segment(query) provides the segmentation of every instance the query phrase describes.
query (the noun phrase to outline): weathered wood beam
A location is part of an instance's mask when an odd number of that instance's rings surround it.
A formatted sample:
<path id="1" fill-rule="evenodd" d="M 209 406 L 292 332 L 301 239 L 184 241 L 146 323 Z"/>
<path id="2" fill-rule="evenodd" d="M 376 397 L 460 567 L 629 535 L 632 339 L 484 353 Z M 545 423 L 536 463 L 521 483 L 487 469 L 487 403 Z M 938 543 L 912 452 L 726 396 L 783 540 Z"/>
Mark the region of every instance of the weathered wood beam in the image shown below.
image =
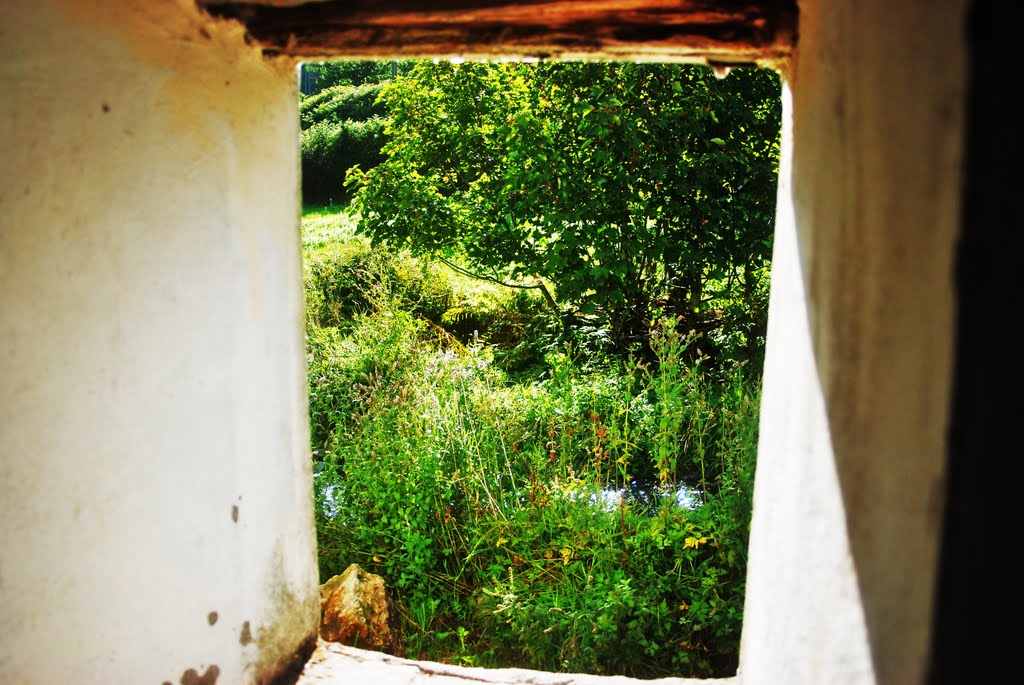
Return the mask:
<path id="1" fill-rule="evenodd" d="M 704 61 L 726 64 L 772 64 L 787 58 L 796 40 L 797 0 L 466 0 L 320 0 L 285 6 L 258 1 L 199 0 L 211 15 L 239 20 L 247 27 L 250 38 L 267 51 L 305 59 L 455 56 L 476 57 L 617 58 Z"/>

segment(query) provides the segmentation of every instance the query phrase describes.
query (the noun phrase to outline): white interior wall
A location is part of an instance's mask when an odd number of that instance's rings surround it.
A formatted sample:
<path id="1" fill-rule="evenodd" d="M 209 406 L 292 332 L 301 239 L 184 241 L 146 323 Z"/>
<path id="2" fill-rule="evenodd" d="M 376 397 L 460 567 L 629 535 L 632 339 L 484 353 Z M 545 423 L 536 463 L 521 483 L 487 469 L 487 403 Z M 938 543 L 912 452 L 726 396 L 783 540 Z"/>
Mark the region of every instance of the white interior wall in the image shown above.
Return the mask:
<path id="1" fill-rule="evenodd" d="M 788 150 L 781 176 L 755 499 L 740 667 L 743 683 L 920 683 L 925 676 L 942 508 L 953 340 L 953 264 L 959 224 L 966 49 L 963 27 L 966 2 L 926 3 L 912 0 L 806 1 L 800 2 L 799 43 L 785 76 L 792 95 L 787 120 Z"/>
<path id="2" fill-rule="evenodd" d="M 0 681 L 7 683 L 176 683 L 217 673 L 221 684 L 257 680 L 276 671 L 316 629 L 318 613 L 304 369 L 303 317 L 298 227 L 298 129 L 294 71 L 271 65 L 244 44 L 240 28 L 207 23 L 187 1 L 45 2 L 14 0 L 0 11 L 0 367 L 0 527 Z"/>
<path id="3" fill-rule="evenodd" d="M 783 148 L 772 269 L 768 335 L 762 397 L 759 448 L 739 674 L 744 685 L 775 685 L 779 683 L 874 683 L 873 670 L 857 580 L 845 532 L 846 523 L 819 374 L 814 364 L 813 347 L 807 315 L 807 295 L 801 272 L 797 227 L 792 198 L 793 138 L 792 99 L 788 82 L 784 87 Z"/>

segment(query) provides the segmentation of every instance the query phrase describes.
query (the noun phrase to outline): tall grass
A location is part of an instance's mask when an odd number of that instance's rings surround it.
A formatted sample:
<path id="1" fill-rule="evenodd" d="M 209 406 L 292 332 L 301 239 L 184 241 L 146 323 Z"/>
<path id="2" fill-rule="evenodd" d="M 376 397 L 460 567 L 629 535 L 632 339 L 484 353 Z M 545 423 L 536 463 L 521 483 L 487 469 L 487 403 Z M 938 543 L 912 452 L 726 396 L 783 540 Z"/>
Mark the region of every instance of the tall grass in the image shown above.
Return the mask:
<path id="1" fill-rule="evenodd" d="M 639 676 L 724 676 L 735 672 L 740 632 L 758 414 L 759 388 L 735 369 L 711 376 L 684 354 L 691 341 L 669 321 L 655 323 L 655 362 L 621 360 L 583 367 L 566 352 L 548 351 L 534 382 L 516 382 L 497 364 L 495 347 L 468 340 L 417 306 L 416 280 L 403 277 L 402 256 L 379 253 L 346 272 L 359 250 L 352 242 L 307 251 L 309 359 L 321 579 L 325 580 L 354 562 L 385 578 L 401 609 L 405 649 L 408 656 L 466 663 Z M 337 302 L 338 281 L 356 282 L 358 292 Z M 523 318 L 533 311 L 508 300 L 501 306 Z"/>

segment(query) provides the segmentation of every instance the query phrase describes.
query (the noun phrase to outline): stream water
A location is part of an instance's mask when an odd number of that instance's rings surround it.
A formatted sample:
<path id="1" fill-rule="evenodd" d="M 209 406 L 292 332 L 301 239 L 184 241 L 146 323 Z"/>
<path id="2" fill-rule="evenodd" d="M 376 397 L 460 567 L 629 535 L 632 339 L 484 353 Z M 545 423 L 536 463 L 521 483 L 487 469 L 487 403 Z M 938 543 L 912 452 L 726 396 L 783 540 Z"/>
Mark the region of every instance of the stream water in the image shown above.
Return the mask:
<path id="1" fill-rule="evenodd" d="M 617 488 L 604 488 L 589 494 L 589 500 L 592 505 L 607 511 L 615 511 L 623 502 L 637 511 L 650 515 L 657 513 L 667 500 L 672 501 L 680 508 L 691 510 L 698 508 L 704 503 L 702 493 L 699 489 L 684 484 L 672 485 L 645 484 L 634 481 L 629 487 Z M 317 494 L 322 496 L 324 514 L 329 518 L 334 518 L 344 505 L 335 482 L 319 490 Z M 577 492 L 572 495 L 575 499 L 588 496 L 586 492 Z M 319 462 L 314 465 L 314 474 L 318 473 L 323 464 Z"/>

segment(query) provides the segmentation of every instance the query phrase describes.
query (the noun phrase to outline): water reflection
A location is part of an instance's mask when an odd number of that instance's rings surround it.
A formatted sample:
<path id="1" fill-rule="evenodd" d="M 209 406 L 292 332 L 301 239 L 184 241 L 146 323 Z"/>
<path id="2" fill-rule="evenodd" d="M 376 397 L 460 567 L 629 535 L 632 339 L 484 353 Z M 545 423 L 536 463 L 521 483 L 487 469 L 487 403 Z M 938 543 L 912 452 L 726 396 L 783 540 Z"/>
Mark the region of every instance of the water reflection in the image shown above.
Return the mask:
<path id="1" fill-rule="evenodd" d="M 628 506 L 638 513 L 650 516 L 657 514 L 665 504 L 672 504 L 684 510 L 695 510 L 704 504 L 703 494 L 700 489 L 683 484 L 674 485 L 644 484 L 634 481 L 629 487 L 609 488 L 589 492 L 577 490 L 564 492 L 565 495 L 575 501 L 587 498 L 591 504 L 607 512 L 615 511 L 621 506 Z M 342 493 L 337 482 L 331 483 L 321 487 L 319 480 L 316 484 L 319 498 L 322 502 L 323 515 L 331 519 L 335 518 L 344 506 Z M 525 505 L 527 501 L 527 492 L 517 493 L 521 502 Z M 315 468 L 313 473 L 319 473 L 320 469 Z"/>
<path id="2" fill-rule="evenodd" d="M 694 510 L 703 504 L 702 494 L 700 490 L 684 484 L 674 485 L 661 485 L 645 486 L 634 481 L 628 488 L 606 488 L 590 494 L 590 502 L 606 511 L 613 511 L 623 504 L 641 513 L 651 515 L 655 513 L 665 504 L 674 499 L 675 506 L 688 510 Z"/>
<path id="3" fill-rule="evenodd" d="M 325 461 L 314 461 L 313 465 L 314 487 L 315 494 L 317 499 L 322 501 L 322 507 L 323 513 L 327 518 L 332 519 L 336 517 L 340 512 L 343 505 L 340 495 L 338 491 L 339 483 L 335 482 L 330 482 L 325 486 L 320 476 L 330 469 Z"/>

